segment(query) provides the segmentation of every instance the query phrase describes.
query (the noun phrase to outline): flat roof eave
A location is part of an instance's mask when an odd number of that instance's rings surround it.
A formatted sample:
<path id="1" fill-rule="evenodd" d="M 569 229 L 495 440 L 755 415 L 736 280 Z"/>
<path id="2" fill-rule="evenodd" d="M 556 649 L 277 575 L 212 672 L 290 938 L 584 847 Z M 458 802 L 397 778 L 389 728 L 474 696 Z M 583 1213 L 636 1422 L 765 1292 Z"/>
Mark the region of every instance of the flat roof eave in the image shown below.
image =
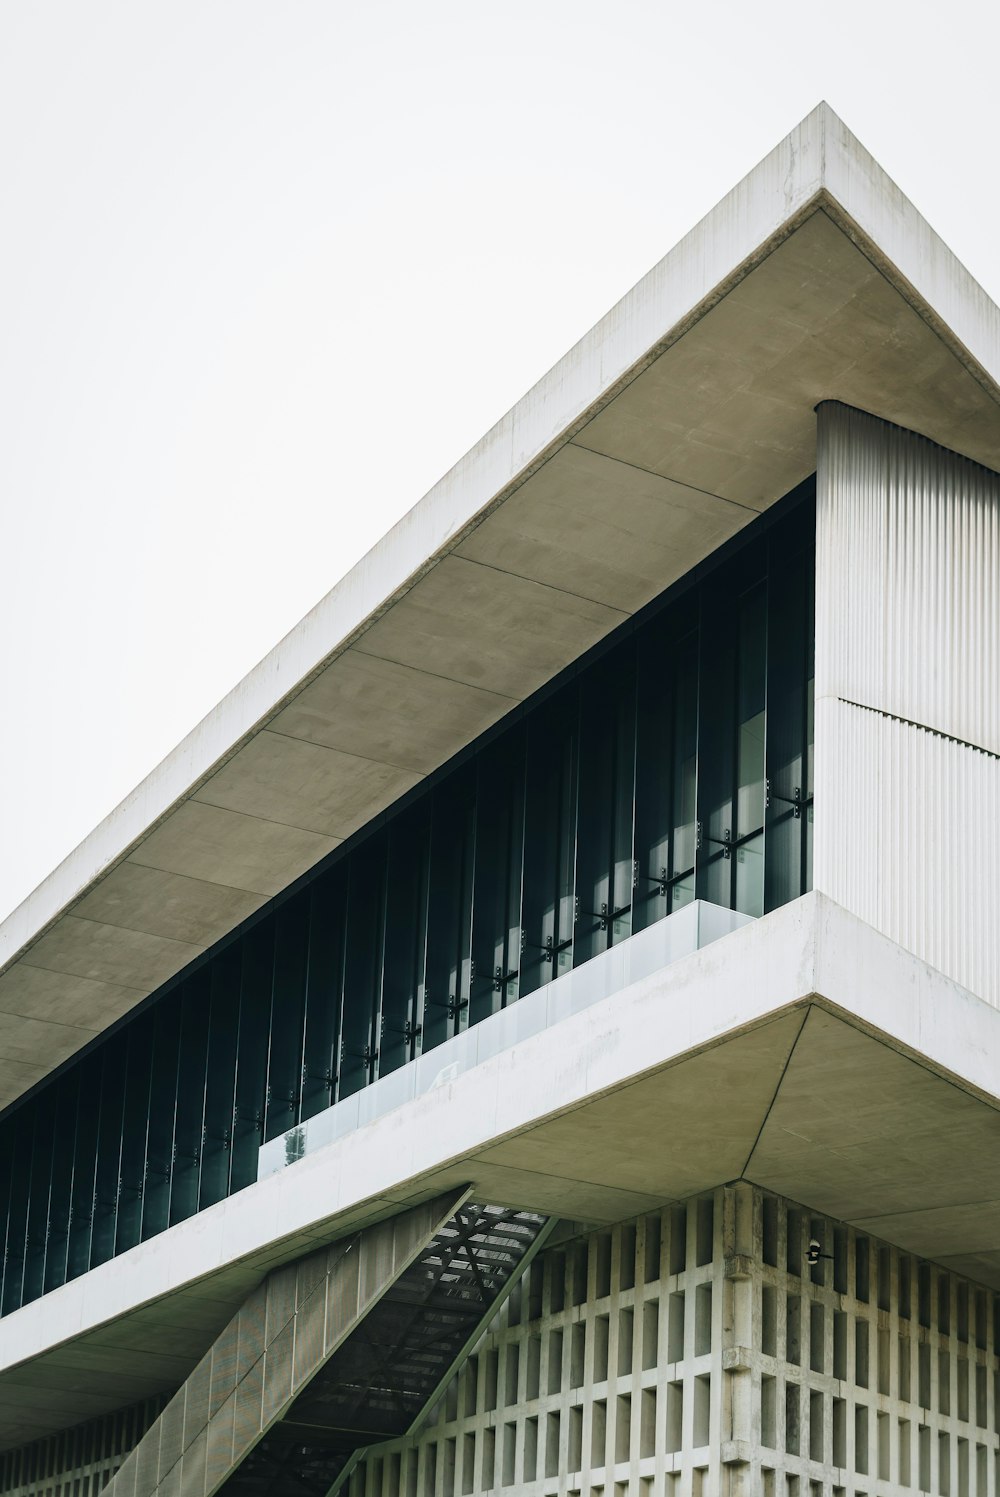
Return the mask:
<path id="1" fill-rule="evenodd" d="M 815 464 L 814 405 L 825 398 L 858 405 L 1000 470 L 1000 311 L 832 111 L 822 103 L 602 319 L 332 590 L 0 926 L 0 1107 L 8 1105 L 329 852 L 807 476 Z M 499 616 L 516 622 L 500 643 L 492 624 Z"/>

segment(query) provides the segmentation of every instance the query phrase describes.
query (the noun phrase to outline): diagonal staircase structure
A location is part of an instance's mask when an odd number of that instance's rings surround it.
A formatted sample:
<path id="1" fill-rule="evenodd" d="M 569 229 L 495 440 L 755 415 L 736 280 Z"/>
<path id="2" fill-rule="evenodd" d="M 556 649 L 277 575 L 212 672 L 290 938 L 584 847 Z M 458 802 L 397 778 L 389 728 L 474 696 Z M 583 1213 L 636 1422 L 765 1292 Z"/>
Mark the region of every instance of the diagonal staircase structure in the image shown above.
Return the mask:
<path id="1" fill-rule="evenodd" d="M 296 1491 L 307 1497 L 333 1497 L 369 1444 L 404 1435 L 414 1429 L 544 1241 L 553 1220 L 538 1213 L 470 1202 L 468 1190 L 441 1196 L 275 1270 L 252 1293 L 140 1441 L 107 1488 L 110 1497 L 198 1497 L 279 1497 Z"/>

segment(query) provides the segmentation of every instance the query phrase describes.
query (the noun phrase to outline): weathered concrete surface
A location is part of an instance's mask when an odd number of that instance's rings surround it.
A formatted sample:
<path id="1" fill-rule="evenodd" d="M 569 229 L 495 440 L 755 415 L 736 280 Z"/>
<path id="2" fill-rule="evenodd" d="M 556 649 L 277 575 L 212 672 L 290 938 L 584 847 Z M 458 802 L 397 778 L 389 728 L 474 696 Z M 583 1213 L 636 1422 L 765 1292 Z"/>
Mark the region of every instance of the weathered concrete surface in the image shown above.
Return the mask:
<path id="1" fill-rule="evenodd" d="M 15 1444 L 28 1413 L 39 1418 L 38 1387 L 47 1387 L 44 1416 L 55 1429 L 119 1402 L 123 1377 L 137 1396 L 179 1383 L 254 1283 L 273 1265 L 464 1183 L 489 1200 L 582 1221 L 613 1222 L 742 1176 L 1000 1288 L 998 1153 L 1000 1126 L 995 1060 L 1000 1044 L 1000 1014 L 818 894 L 803 898 L 563 1021 L 6 1317 L 0 1355 L 0 1440 Z"/>
<path id="2" fill-rule="evenodd" d="M 0 927 L 0 1003 L 0 1013 L 25 1018 L 23 968 L 46 974 L 51 1031 L 36 1030 L 30 1047 L 0 1031 L 0 1106 L 16 1097 L 70 1052 L 73 1028 L 95 1034 L 350 834 L 811 472 L 815 465 L 814 404 L 832 398 L 873 412 L 1000 469 L 1000 313 L 833 113 L 822 104 L 607 315 L 352 571 Z"/>

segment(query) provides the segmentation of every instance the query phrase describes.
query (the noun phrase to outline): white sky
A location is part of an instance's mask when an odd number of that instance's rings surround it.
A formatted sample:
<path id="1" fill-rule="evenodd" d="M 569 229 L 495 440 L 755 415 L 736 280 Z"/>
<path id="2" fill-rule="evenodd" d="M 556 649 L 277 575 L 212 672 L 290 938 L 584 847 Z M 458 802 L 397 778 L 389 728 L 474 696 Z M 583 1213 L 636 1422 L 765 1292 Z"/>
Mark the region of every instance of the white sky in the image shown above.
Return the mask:
<path id="1" fill-rule="evenodd" d="M 657 259 L 824 96 L 998 301 L 1000 297 L 997 71 L 1000 7 L 965 3 L 651 3 L 647 0 L 507 0 L 493 4 L 212 0 L 0 0 L 0 917 L 21 900 L 420 495 Z"/>

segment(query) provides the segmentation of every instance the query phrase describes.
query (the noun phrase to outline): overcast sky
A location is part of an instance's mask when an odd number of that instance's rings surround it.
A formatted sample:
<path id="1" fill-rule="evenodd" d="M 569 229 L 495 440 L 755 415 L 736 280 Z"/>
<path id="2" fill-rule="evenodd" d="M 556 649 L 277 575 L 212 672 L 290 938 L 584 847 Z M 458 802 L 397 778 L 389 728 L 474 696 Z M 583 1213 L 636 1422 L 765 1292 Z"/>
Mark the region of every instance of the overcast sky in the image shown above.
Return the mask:
<path id="1" fill-rule="evenodd" d="M 304 0 L 0 1 L 0 577 L 0 917 L 20 901 L 423 492 L 821 97 L 826 97 L 993 296 L 1000 300 L 997 86 L 1000 11 L 995 4 L 653 4 L 644 0 L 402 4 Z"/>

